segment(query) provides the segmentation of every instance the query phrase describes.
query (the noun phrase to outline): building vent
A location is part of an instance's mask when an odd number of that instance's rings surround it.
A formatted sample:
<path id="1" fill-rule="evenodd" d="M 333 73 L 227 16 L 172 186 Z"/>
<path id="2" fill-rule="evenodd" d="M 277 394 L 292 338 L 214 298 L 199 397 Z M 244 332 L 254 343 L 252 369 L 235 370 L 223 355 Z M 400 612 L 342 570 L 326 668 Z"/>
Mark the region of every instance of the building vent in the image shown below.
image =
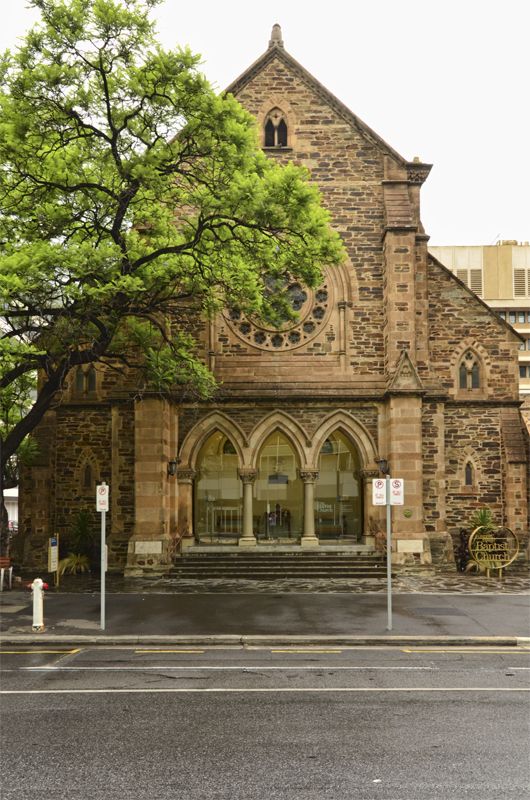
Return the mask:
<path id="1" fill-rule="evenodd" d="M 530 271 L 524 268 L 514 268 L 513 272 L 514 280 L 514 298 L 524 298 L 528 296 L 528 279 Z"/>
<path id="2" fill-rule="evenodd" d="M 457 269 L 456 272 L 457 277 L 469 288 L 478 295 L 482 295 L 483 288 L 482 281 L 482 269 Z"/>

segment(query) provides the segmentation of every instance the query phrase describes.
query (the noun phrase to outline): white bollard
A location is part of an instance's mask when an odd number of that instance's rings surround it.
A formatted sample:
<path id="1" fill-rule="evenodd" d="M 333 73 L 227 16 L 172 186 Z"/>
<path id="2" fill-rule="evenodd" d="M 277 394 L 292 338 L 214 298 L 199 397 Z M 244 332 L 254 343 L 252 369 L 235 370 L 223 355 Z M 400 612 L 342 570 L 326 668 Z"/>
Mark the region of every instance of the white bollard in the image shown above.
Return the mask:
<path id="1" fill-rule="evenodd" d="M 36 578 L 30 586 L 33 594 L 33 623 L 32 627 L 33 631 L 40 631 L 44 630 L 43 607 L 43 595 L 44 589 L 49 587 L 40 578 Z"/>

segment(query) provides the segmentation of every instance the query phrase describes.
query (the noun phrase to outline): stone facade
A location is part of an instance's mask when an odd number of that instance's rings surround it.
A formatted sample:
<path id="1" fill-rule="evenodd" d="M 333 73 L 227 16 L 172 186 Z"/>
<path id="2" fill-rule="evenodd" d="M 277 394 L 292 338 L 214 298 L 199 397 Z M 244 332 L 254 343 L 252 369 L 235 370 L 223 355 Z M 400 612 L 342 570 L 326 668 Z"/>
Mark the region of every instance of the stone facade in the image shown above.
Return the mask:
<path id="1" fill-rule="evenodd" d="M 510 525 L 525 542 L 528 529 L 528 448 L 519 410 L 517 357 L 519 340 L 515 332 L 426 251 L 428 239 L 420 220 L 420 189 L 431 166 L 405 160 L 318 83 L 285 50 L 277 28 L 267 52 L 228 89 L 255 116 L 267 155 L 284 163 L 292 160 L 308 168 L 348 252 L 343 266 L 327 270 L 322 286 L 314 292 L 293 286 L 300 318 L 280 330 L 270 330 L 229 310 L 210 323 L 195 328 L 207 362 L 220 383 L 215 403 L 195 404 L 149 397 L 136 400 L 126 384 L 99 372 L 94 396 L 76 400 L 74 389 L 39 429 L 40 461 L 26 476 L 22 514 L 28 538 L 28 560 L 38 563 L 48 531 L 65 528 L 74 509 L 94 504 L 84 469 L 89 463 L 92 479 L 110 482 L 112 503 L 110 524 L 111 566 L 135 574 L 168 569 L 175 546 L 192 546 L 199 537 L 199 524 L 234 533 L 241 546 L 257 546 L 260 520 L 285 528 L 290 539 L 294 524 L 288 502 L 258 512 L 260 471 L 265 445 L 276 435 L 276 464 L 268 483 L 286 484 L 285 497 L 298 481 L 301 507 L 299 545 L 317 548 L 323 527 L 369 546 L 383 526 L 385 510 L 371 505 L 371 479 L 378 474 L 377 459 L 388 459 L 393 475 L 405 479 L 406 505 L 393 509 L 394 563 L 430 565 L 433 552 L 452 560 L 452 543 L 475 510 L 488 505 L 498 522 Z M 323 453 L 337 453 L 337 495 L 342 516 L 331 521 L 330 502 L 322 499 Z M 228 484 L 235 499 L 222 506 L 211 488 L 215 478 L 211 465 L 224 462 L 232 464 Z M 281 118 L 287 131 L 287 144 L 266 146 L 272 122 Z M 279 443 L 296 465 L 296 477 L 281 476 Z M 220 433 L 220 455 L 208 455 L 208 443 Z M 350 459 L 353 483 L 339 463 L 341 454 Z"/>

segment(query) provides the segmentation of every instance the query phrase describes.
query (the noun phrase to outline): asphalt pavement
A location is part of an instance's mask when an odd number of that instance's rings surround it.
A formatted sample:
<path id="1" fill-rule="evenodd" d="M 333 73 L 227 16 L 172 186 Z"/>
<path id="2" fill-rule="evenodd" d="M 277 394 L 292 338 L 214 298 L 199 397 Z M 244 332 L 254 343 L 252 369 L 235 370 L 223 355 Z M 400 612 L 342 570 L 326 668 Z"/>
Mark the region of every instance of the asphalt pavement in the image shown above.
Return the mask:
<path id="1" fill-rule="evenodd" d="M 521 800 L 528 795 L 528 763 L 530 647 L 403 648 L 386 647 L 234 647 L 230 648 L 88 647 L 5 648 L 2 653 L 0 698 L 2 714 L 0 774 L 3 800 L 27 800 L 36 796 L 98 800 L 263 800 L 445 800 Z"/>

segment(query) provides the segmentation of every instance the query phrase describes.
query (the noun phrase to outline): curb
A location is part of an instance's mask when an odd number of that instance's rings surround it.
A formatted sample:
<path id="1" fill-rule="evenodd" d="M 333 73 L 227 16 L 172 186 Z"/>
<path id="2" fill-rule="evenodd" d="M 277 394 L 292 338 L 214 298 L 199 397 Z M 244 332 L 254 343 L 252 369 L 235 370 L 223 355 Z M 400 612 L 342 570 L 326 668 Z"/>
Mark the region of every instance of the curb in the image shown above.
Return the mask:
<path id="1" fill-rule="evenodd" d="M 25 645 L 29 646 L 48 645 L 134 646 L 139 645 L 188 645 L 208 647 L 225 647 L 310 646 L 380 647 L 429 646 L 460 647 L 467 646 L 526 647 L 530 648 L 530 637 L 504 636 L 401 636 L 383 635 L 375 636 L 269 635 L 206 635 L 202 636 L 170 635 L 161 636 L 151 635 L 57 635 L 44 633 L 38 634 L 15 634 L 0 636 L 0 646 L 11 645 Z"/>

